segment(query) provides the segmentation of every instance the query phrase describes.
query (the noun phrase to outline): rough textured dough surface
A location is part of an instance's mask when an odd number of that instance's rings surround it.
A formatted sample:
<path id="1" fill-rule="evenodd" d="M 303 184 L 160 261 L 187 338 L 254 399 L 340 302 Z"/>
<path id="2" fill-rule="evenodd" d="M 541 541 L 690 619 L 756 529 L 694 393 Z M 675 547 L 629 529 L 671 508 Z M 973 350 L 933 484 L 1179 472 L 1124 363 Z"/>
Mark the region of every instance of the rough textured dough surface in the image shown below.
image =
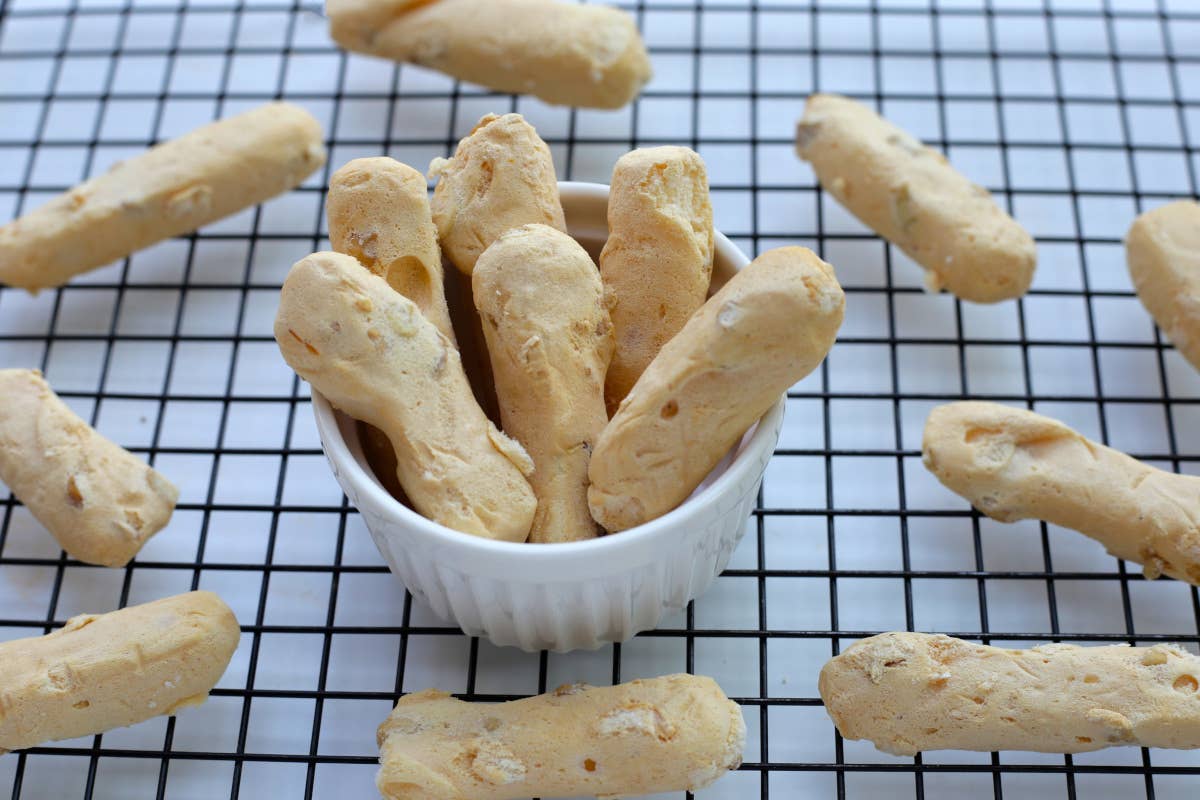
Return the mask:
<path id="1" fill-rule="evenodd" d="M 1053 643 L 1025 650 L 1011 650 L 971 643 L 942 635 L 894 632 L 863 639 L 824 665 L 817 685 L 828 712 L 845 739 L 868 739 L 884 752 L 908 757 L 922 751 L 951 749 L 981 751 L 1017 750 L 1057 753 L 1080 753 L 1121 745 L 1183 749 L 1200 747 L 1200 659 L 1175 645 L 1160 644 L 1146 649 L 1123 646 L 1082 647 Z"/>
<path id="2" fill-rule="evenodd" d="M 819 365 L 833 344 L 844 315 L 844 295 L 831 267 L 806 248 L 786 247 L 765 252 L 735 276 L 702 307 L 661 351 L 642 375 L 600 437 L 590 463 L 589 505 L 594 518 L 609 532 L 625 530 L 663 515 L 683 502 L 746 431 L 777 402 L 783 393 Z"/>
<path id="3" fill-rule="evenodd" d="M 345 49 L 400 61 L 418 64 L 502 92 L 533 95 L 550 104 L 610 109 L 620 108 L 631 102 L 653 75 L 649 58 L 632 16 L 616 8 L 593 5 L 582 6 L 554 0 L 382 0 L 373 4 L 362 0 L 329 0 L 327 7 L 333 39 Z"/>
<path id="4" fill-rule="evenodd" d="M 680 674 L 600 688 L 569 684 L 545 695 L 498 704 L 466 703 L 434 690 L 405 695 L 378 731 L 381 754 L 377 784 L 384 797 L 393 800 L 513 800 L 531 797 L 589 796 L 610 797 L 701 789 L 741 763 L 746 729 L 739 706 L 728 699 L 711 678 Z"/>
<path id="5" fill-rule="evenodd" d="M 205 126 L 113 166 L 108 172 L 82 184 L 0 229 L 0 281 L 32 292 L 64 284 L 74 276 L 105 265 L 169 237 L 184 234 L 294 188 L 325 162 L 322 130 L 318 122 L 303 108 L 278 101 Z"/>
<path id="6" fill-rule="evenodd" d="M 241 638 L 238 622 L 226 604 L 212 592 L 195 591 L 100 615 L 82 615 L 71 618 L 64 627 L 45 636 L 13 640 L 0 644 L 0 752 L 31 747 L 46 742 L 91 735 L 156 717 L 173 715 L 184 707 L 201 705 L 226 668 Z"/>
<path id="7" fill-rule="evenodd" d="M 713 260 L 713 222 L 705 164 L 698 154 L 687 148 L 670 146 L 635 150 L 621 157 L 614 167 L 608 205 L 609 236 L 600 257 L 600 267 L 616 337 L 616 348 L 606 379 L 606 396 L 609 413 L 613 413 L 655 356 L 705 301 L 711 280 Z"/>
<path id="8" fill-rule="evenodd" d="M 331 178 L 326 204 L 331 244 L 334 250 L 354 257 L 373 273 L 382 277 L 398 292 L 413 301 L 427 318 L 453 342 L 455 337 L 447 306 L 441 252 L 436 228 L 433 223 L 426 180 L 422 174 L 408 165 L 387 157 L 354 159 L 337 170 Z"/>
<path id="9" fill-rule="evenodd" d="M 1200 203 L 1184 199 L 1141 214 L 1135 221 L 1126 236 L 1126 248 L 1129 271 L 1139 297 L 1158 325 L 1184 357 L 1196 368 L 1200 370 Z"/>
<path id="10" fill-rule="evenodd" d="M 583 248 L 567 234 L 543 225 L 531 225 L 511 230 L 494 242 L 477 261 L 473 277 L 474 300 L 484 325 L 505 432 L 523 445 L 536 467 L 529 479 L 539 503 L 528 540 L 541 543 L 587 539 L 600 534 L 587 505 L 588 465 L 593 445 L 608 421 L 604 403 L 604 376 L 613 348 L 611 323 L 603 302 L 603 288 L 596 266 Z"/>
<path id="11" fill-rule="evenodd" d="M 452 159 L 436 159 L 430 166 L 430 178 L 438 180 L 432 200 L 433 219 L 438 229 L 444 254 L 463 274 L 470 275 L 479 256 L 503 233 L 526 224 L 544 224 L 566 233 L 566 225 L 559 195 L 555 170 L 550 150 L 531 125 L 519 114 L 490 115 L 483 116 L 469 135 L 460 141 Z"/>
<path id="12" fill-rule="evenodd" d="M 316 253 L 295 264 L 284 283 L 274 333 L 286 362 L 338 409 L 385 432 L 396 452 L 399 482 L 419 513 L 452 529 L 489 538 L 523 542 L 528 534 L 537 503 L 524 475 L 533 469 L 523 449 L 489 422 L 472 395 L 456 348 L 420 311 L 414 303 L 391 289 L 383 279 L 366 271 L 352 257 L 335 253 Z"/>
<path id="13" fill-rule="evenodd" d="M 134 557 L 148 539 L 164 527 L 171 517 L 180 491 L 159 472 L 103 436 L 75 414 L 52 390 L 38 370 L 0 369 L 0 479 L 70 555 L 80 561 L 112 567 L 124 566 Z"/>
<path id="14" fill-rule="evenodd" d="M 923 464 L 945 485 L 988 516 L 1003 522 L 1034 518 L 1078 531 L 1100 542 L 1114 556 L 1142 564 L 1147 578 L 1165 575 L 1200 585 L 1200 477 L 1176 474 L 1153 468 L 1120 452 L 1087 439 L 1060 422 L 1029 411 L 987 402 L 957 402 L 934 408 L 926 424 L 923 443 Z"/>
<path id="15" fill-rule="evenodd" d="M 818 94 L 810 96 L 797 131 L 798 156 L 811 164 L 822 186 L 863 223 L 900 248 L 926 270 L 926 285 L 933 291 L 945 290 L 966 301 L 989 303 L 1020 297 L 1029 289 L 1036 265 L 1036 246 L 1030 234 L 998 206 L 988 192 L 954 169 L 942 154 L 930 148 L 862 104 L 838 95 Z"/>

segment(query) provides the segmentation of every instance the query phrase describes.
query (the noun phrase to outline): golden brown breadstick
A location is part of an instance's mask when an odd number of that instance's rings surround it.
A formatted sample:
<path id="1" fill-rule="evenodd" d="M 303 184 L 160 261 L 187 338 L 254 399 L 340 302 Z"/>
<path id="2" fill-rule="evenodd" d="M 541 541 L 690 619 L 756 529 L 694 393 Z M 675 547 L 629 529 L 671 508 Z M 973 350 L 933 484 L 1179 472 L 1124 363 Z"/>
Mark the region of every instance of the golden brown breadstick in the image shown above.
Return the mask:
<path id="1" fill-rule="evenodd" d="M 1126 236 L 1126 248 L 1129 271 L 1139 297 L 1158 325 L 1184 357 L 1200 370 L 1200 203 L 1184 199 L 1141 214 L 1135 221 Z"/>
<path id="2" fill-rule="evenodd" d="M 0 645 L 0 753 L 31 747 L 41 743 L 94 734 L 164 715 L 169 717 L 185 707 L 200 705 L 224 672 L 241 638 L 238 622 L 226 604 L 212 592 L 195 591 L 104 614 L 73 616 L 64 627 L 45 636 L 13 640 Z"/>
<path id="3" fill-rule="evenodd" d="M 1200 747 L 1200 659 L 1176 646 L 1162 644 L 1147 648 L 1120 646 L 1082 647 L 1053 643 L 1025 650 L 1011 650 L 970 643 L 943 635 L 895 632 L 863 639 L 826 664 L 819 675 L 819 690 L 828 712 L 845 739 L 870 739 L 880 751 L 908 757 L 922 751 L 951 749 L 982 751 L 1017 750 L 1057 753 L 1088 752 L 1118 745 L 1188 749 Z"/>
<path id="4" fill-rule="evenodd" d="M 433 225 L 425 177 L 411 167 L 388 157 L 352 159 L 331 177 L 326 205 L 332 249 L 356 258 L 373 273 L 381 276 L 397 291 L 414 302 L 434 325 L 453 342 L 455 338 L 447 307 L 441 255 L 436 229 Z"/>
<path id="5" fill-rule="evenodd" d="M 701 308 L 662 350 L 642 375 L 600 437 L 590 464 L 589 506 L 595 520 L 611 532 L 625 530 L 665 514 L 684 501 L 744 433 L 793 385 L 819 365 L 832 346 L 844 313 L 844 295 L 830 266 L 804 247 L 785 247 L 766 252 L 737 274 Z"/>
<path id="6" fill-rule="evenodd" d="M 109 171 L 78 186 L 0 229 L 0 281 L 32 292 L 64 284 L 74 276 L 109 263 L 169 237 L 184 234 L 291 189 L 325 162 L 321 125 L 306 111 L 295 105 L 277 102 L 207 125 L 112 167 Z"/>
<path id="7" fill-rule="evenodd" d="M 838 95 L 818 94 L 810 96 L 797 132 L 798 155 L 811 164 L 822 186 L 860 220 L 909 255 L 926 270 L 926 285 L 933 291 L 945 290 L 966 301 L 991 303 L 1023 296 L 1030 286 L 1036 263 L 1036 246 L 1031 236 L 995 203 L 988 191 L 954 169 L 942 154 L 930 148 L 862 104 Z"/>
<path id="8" fill-rule="evenodd" d="M 71 556 L 83 562 L 113 567 L 126 566 L 149 538 L 163 528 L 171 518 L 180 490 L 145 462 L 104 437 L 80 418 L 54 393 L 38 370 L 0 369 L 0 478 Z"/>
<path id="9" fill-rule="evenodd" d="M 711 280 L 713 257 L 713 223 L 705 164 L 698 154 L 684 147 L 658 147 L 632 151 L 618 159 L 612 177 L 608 207 L 609 236 L 600 257 L 600 266 L 613 323 L 616 347 L 606 380 L 606 401 L 611 415 L 655 356 L 705 301 Z"/>
<path id="10" fill-rule="evenodd" d="M 1200 585 L 1200 533 L 1196 510 L 1200 508 L 1200 477 L 1164 472 L 1088 439 L 1058 421 L 1028 411 L 988 402 L 957 402 L 935 408 L 926 423 L 923 445 L 924 464 L 940 481 L 988 516 L 1002 522 L 1035 518 L 1078 531 L 1100 542 L 1114 556 L 1141 564 L 1146 577 L 1153 579 L 1163 574 Z"/>
<path id="11" fill-rule="evenodd" d="M 681 674 L 599 688 L 572 684 L 540 696 L 497 704 L 465 703 L 433 689 L 404 696 L 378 731 L 381 753 L 377 787 L 388 800 L 512 800 L 531 797 L 588 796 L 609 797 L 701 789 L 741 764 L 746 729 L 741 711 L 710 678 Z"/>
<path id="12" fill-rule="evenodd" d="M 530 479 L 539 503 L 530 534 L 531 542 L 575 541 L 600 534 L 587 505 L 588 464 L 594 443 L 608 420 L 604 404 L 604 373 L 612 352 L 612 327 L 603 303 L 603 289 L 597 269 L 587 252 L 569 235 L 543 225 L 530 225 L 508 231 L 489 247 L 478 260 L 473 275 L 474 300 L 483 322 L 505 431 L 524 446 L 536 467 Z"/>
<path id="13" fill-rule="evenodd" d="M 533 469 L 525 452 L 487 420 L 472 395 L 456 347 L 406 298 L 391 289 L 383 279 L 364 270 L 353 257 L 335 253 L 316 253 L 294 264 L 283 286 L 274 335 L 288 364 L 338 409 L 385 432 L 397 453 L 399 481 L 417 511 L 434 521 L 460 531 L 490 538 L 522 542 L 527 537 L 537 501 L 523 474 Z"/>
<path id="14" fill-rule="evenodd" d="M 332 38 L 344 49 L 417 64 L 502 92 L 531 94 L 550 104 L 617 109 L 631 102 L 652 75 L 649 59 L 633 18 L 619 9 L 602 6 L 583 6 L 549 0 L 386 0 L 374 4 L 358 0 L 329 0 L 327 6 Z"/>
<path id="15" fill-rule="evenodd" d="M 483 117 L 469 135 L 460 141 L 452 159 L 437 159 L 431 164 L 429 177 L 438 180 L 432 200 L 432 211 L 445 255 L 463 274 L 470 275 L 480 254 L 507 230 L 527 224 L 543 224 L 567 232 L 551 152 L 534 128 L 518 114 L 488 115 Z"/>

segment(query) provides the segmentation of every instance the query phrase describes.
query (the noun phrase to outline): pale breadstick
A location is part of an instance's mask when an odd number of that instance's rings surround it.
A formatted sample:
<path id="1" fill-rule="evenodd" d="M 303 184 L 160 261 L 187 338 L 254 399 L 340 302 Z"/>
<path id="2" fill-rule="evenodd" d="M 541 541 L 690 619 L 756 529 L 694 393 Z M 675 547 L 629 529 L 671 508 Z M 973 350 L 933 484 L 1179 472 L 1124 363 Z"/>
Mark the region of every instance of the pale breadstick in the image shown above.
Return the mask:
<path id="1" fill-rule="evenodd" d="M 473 275 L 474 300 L 484 325 L 505 432 L 524 445 L 536 468 L 529 480 L 539 501 L 529 538 L 533 542 L 570 541 L 591 538 L 601 533 L 589 513 L 587 501 L 588 464 L 595 441 L 607 423 L 603 391 L 605 370 L 612 353 L 612 327 L 603 303 L 603 288 L 595 264 L 585 250 L 569 235 L 543 225 L 530 225 L 508 231 L 489 247 L 478 260 Z"/>
<path id="2" fill-rule="evenodd" d="M 1200 203 L 1184 199 L 1142 214 L 1135 220 L 1126 237 L 1126 248 L 1129 271 L 1139 297 L 1158 325 L 1184 357 L 1200 370 Z"/>
<path id="3" fill-rule="evenodd" d="M 683 326 L 706 299 L 713 269 L 713 222 L 705 164 L 698 154 L 684 147 L 659 147 L 632 151 L 618 159 L 613 173 L 608 204 L 609 236 L 600 257 L 600 267 L 614 327 L 616 347 L 606 380 L 606 401 L 611 415 L 658 352 Z"/>
<path id="4" fill-rule="evenodd" d="M 826 664 L 819 675 L 819 693 L 843 738 L 871 740 L 883 752 L 909 757 L 921 751 L 949 749 L 983 751 L 1016 750 L 1057 753 L 1089 752 L 1119 745 L 1188 749 L 1200 747 L 1200 659 L 1174 645 L 1081 647 L 1053 643 L 1025 650 L 1011 650 L 970 643 L 943 635 L 895 632 L 863 639 Z"/>
<path id="5" fill-rule="evenodd" d="M 277 102 L 204 126 L 112 167 L 108 172 L 78 186 L 0 229 L 0 281 L 32 292 L 65 284 L 74 276 L 102 266 L 169 237 L 184 234 L 294 188 L 326 161 L 320 124 L 306 111 L 295 105 Z"/>
<path id="6" fill-rule="evenodd" d="M 1036 247 L 1031 235 L 996 204 L 988 192 L 954 169 L 942 154 L 930 148 L 862 104 L 838 95 L 818 94 L 810 96 L 796 134 L 799 157 L 810 162 L 822 186 L 862 222 L 909 255 L 926 270 L 926 285 L 933 291 L 945 290 L 966 301 L 991 303 L 1023 296 L 1030 286 L 1036 265 Z"/>
<path id="7" fill-rule="evenodd" d="M 523 474 L 532 468 L 524 451 L 489 422 L 472 396 L 456 347 L 406 298 L 391 289 L 383 279 L 366 271 L 351 257 L 335 253 L 316 253 L 295 264 L 284 282 L 274 335 L 288 364 L 338 409 L 385 432 L 396 451 L 398 479 L 416 510 L 432 520 L 462 532 L 503 540 L 525 541 L 537 503 Z"/>
<path id="8" fill-rule="evenodd" d="M 433 689 L 404 696 L 377 732 L 381 753 L 377 787 L 388 800 L 514 800 L 518 798 L 576 796 L 622 797 L 669 791 L 698 791 L 741 764 L 746 729 L 741 711 L 710 678 L 681 674 L 601 688 L 572 684 L 540 696 L 498 704 L 465 703 Z"/>
<path id="9" fill-rule="evenodd" d="M 148 539 L 164 527 L 171 517 L 180 491 L 155 469 L 103 436 L 81 419 L 53 392 L 38 370 L 9 369 L 0 371 L 0 480 L 22 501 L 69 555 L 83 562 L 113 567 L 126 566 Z"/>
<path id="10" fill-rule="evenodd" d="M 99 733 L 159 716 L 172 716 L 184 707 L 200 705 L 224 672 L 239 642 L 240 630 L 234 614 L 217 595 L 204 591 L 195 591 L 104 614 L 73 616 L 64 627 L 44 636 L 0 643 L 0 752 L 27 748 L 43 743 Z"/>
<path id="11" fill-rule="evenodd" d="M 680 505 L 754 422 L 770 409 L 786 390 L 818 366 L 831 348 L 844 314 L 844 296 L 831 267 L 806 248 L 786 247 L 765 252 L 735 276 L 702 307 L 661 351 L 642 375 L 600 437 L 590 463 L 589 505 L 594 519 L 611 532 L 624 530 L 658 517 Z"/>
<path id="12" fill-rule="evenodd" d="M 453 342 L 455 338 L 447 307 L 441 253 L 436 229 L 433 225 L 425 177 L 411 167 L 388 157 L 352 159 L 331 177 L 326 205 L 331 243 L 335 251 L 355 257 L 373 273 L 382 277 L 397 291 L 414 302 L 434 325 Z"/>
<path id="13" fill-rule="evenodd" d="M 1148 466 L 1116 450 L 1089 440 L 1060 422 L 1032 412 L 988 402 L 957 402 L 934 408 L 926 424 L 923 443 L 923 463 L 942 483 L 987 515 L 1003 523 L 1033 518 L 1076 530 L 1100 542 L 1114 556 L 1142 564 L 1145 576 L 1152 579 L 1163 574 L 1200 585 L 1200 528 L 1196 522 L 1200 502 L 1200 477 L 1171 473 Z"/>
<path id="14" fill-rule="evenodd" d="M 543 224 L 567 232 L 559 195 L 555 170 L 550 150 L 531 125 L 519 114 L 492 115 L 483 116 L 469 135 L 460 141 L 452 159 L 436 159 L 430 166 L 429 178 L 438 180 L 432 200 L 432 211 L 445 255 L 463 274 L 470 275 L 480 254 L 505 231 L 527 224 Z"/>
<path id="15" fill-rule="evenodd" d="M 612 109 L 623 107 L 633 100 L 652 74 L 649 58 L 632 16 L 618 9 L 604 6 L 583 6 L 550 0 L 387 0 L 373 4 L 358 0 L 329 0 L 327 6 L 332 38 L 345 49 L 399 61 L 418 64 L 502 92 L 531 94 L 550 104 Z"/>

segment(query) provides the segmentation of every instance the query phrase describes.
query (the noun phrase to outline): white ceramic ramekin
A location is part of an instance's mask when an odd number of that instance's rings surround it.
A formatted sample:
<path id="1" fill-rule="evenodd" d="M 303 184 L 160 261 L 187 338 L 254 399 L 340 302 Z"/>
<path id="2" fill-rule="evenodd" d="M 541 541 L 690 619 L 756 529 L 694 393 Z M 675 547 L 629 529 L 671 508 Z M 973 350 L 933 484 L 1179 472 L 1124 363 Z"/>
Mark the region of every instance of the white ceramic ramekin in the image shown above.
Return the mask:
<path id="1" fill-rule="evenodd" d="M 765 468 L 780 435 L 785 404 L 783 398 L 742 439 L 687 501 L 663 517 L 625 532 L 588 541 L 539 545 L 492 541 L 454 531 L 422 517 L 390 496 L 366 464 L 354 421 L 334 409 L 314 390 L 313 407 L 323 447 L 338 483 L 361 514 L 386 563 L 414 596 L 470 635 L 485 637 L 497 645 L 516 646 L 529 651 L 587 649 L 625 640 L 656 625 L 666 612 L 679 609 L 706 589 L 725 566 L 745 530 Z M 608 186 L 563 181 L 559 186 L 569 231 L 594 253 L 607 237 L 606 211 Z M 749 261 L 724 235 L 716 234 L 713 284 L 719 286 Z"/>

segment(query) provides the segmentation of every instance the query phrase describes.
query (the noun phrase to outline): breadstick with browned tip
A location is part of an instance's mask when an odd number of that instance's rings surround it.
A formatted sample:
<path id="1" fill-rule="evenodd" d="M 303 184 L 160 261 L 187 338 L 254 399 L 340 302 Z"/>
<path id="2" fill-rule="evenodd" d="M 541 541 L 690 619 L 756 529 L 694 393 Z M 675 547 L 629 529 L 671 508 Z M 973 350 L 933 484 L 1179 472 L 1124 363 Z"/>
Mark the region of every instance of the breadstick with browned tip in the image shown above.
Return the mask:
<path id="1" fill-rule="evenodd" d="M 567 685 L 547 694 L 498 704 L 466 703 L 434 689 L 403 696 L 378 732 L 381 768 L 376 779 L 379 790 L 388 800 L 514 800 L 518 798 L 571 796 L 626 797 L 660 792 L 702 789 L 741 764 L 746 729 L 741 711 L 710 678 L 681 674 L 605 687 Z"/>
<path id="2" fill-rule="evenodd" d="M 226 604 L 212 592 L 195 591 L 104 614 L 73 616 L 63 628 L 41 637 L 12 640 L 0 645 L 0 752 L 28 748 L 46 742 L 99 733 L 201 704 L 224 672 L 241 638 L 238 622 Z"/>
<path id="3" fill-rule="evenodd" d="M 1002 522 L 1035 518 L 1078 531 L 1100 542 L 1114 556 L 1139 563 L 1148 579 L 1165 575 L 1200 585 L 1200 526 L 1196 520 L 1200 506 L 1200 477 L 1170 473 L 1142 463 L 1114 449 L 1093 442 L 1058 421 L 1033 412 L 988 402 L 957 402 L 935 408 L 926 423 L 923 445 L 924 464 L 939 480 L 985 514 Z"/>
<path id="4" fill-rule="evenodd" d="M 612 328 L 603 303 L 603 288 L 595 265 L 585 250 L 570 236 L 543 225 L 530 225 L 508 231 L 489 247 L 478 260 L 473 274 L 474 302 L 483 320 L 505 432 L 525 446 L 535 466 L 530 482 L 539 501 L 529 538 L 533 542 L 571 541 L 595 537 L 600 533 L 588 510 L 587 495 L 589 454 L 608 420 L 604 405 L 604 373 L 612 352 Z"/>
<path id="5" fill-rule="evenodd" d="M 1021 651 L 970 643 L 943 635 L 896 632 L 865 638 L 828 662 L 821 671 L 818 687 L 827 710 L 844 738 L 869 740 L 884 752 L 908 757 L 927 750 L 1022 751 L 1078 753 L 1125 745 L 1182 749 L 1200 748 L 1200 659 L 1177 646 L 1162 644 L 1147 648 L 1120 646 L 1082 647 L 1053 643 Z"/>
<path id="6" fill-rule="evenodd" d="M 92 428 L 63 403 L 37 370 L 0 369 L 0 480 L 20 499 L 72 557 L 87 563 L 116 567 L 127 565 L 148 539 L 169 523 L 180 491 L 157 471 Z"/>
<path id="7" fill-rule="evenodd" d="M 662 347 L 677 333 L 706 299 L 711 279 L 713 260 L 713 222 L 705 164 L 698 154 L 686 148 L 669 146 L 635 150 L 619 158 L 614 169 L 608 204 L 609 235 L 600 257 L 600 267 L 614 328 L 616 346 L 606 381 L 607 410 L 612 414 Z"/>
<path id="8" fill-rule="evenodd" d="M 385 432 L 396 452 L 398 480 L 418 512 L 449 528 L 487 538 L 525 541 L 537 503 L 525 475 L 533 468 L 522 448 L 490 424 L 472 395 L 457 349 L 420 311 L 414 303 L 393 290 L 383 279 L 366 271 L 352 257 L 335 253 L 316 253 L 295 264 L 284 282 L 274 335 L 287 363 L 338 409 Z"/>
<path id="9" fill-rule="evenodd" d="M 0 229 L 0 282 L 34 291 L 66 284 L 74 276 L 102 266 L 169 237 L 184 234 L 294 188 L 326 161 L 320 123 L 302 108 L 279 101 L 204 126 L 112 167 L 109 171 L 78 186 Z"/>
<path id="10" fill-rule="evenodd" d="M 1129 272 L 1139 297 L 1158 325 L 1183 356 L 1196 368 L 1200 370 L 1200 202 L 1181 200 L 1144 213 L 1135 220 L 1126 237 L 1126 248 Z"/>

